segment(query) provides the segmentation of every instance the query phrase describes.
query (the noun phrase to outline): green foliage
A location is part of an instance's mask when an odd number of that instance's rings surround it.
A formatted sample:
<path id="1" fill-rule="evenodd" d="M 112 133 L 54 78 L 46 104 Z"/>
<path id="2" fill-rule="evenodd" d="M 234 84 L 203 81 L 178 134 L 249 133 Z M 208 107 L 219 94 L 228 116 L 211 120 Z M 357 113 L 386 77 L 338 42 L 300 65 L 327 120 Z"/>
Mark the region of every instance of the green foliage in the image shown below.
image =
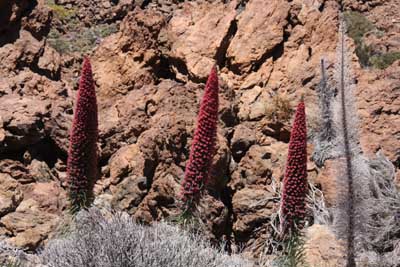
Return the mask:
<path id="1" fill-rule="evenodd" d="M 64 53 L 68 51 L 69 51 L 69 44 L 61 35 L 58 31 L 53 28 L 50 32 L 48 36 L 48 42 L 54 49 L 60 53 Z"/>
<path id="2" fill-rule="evenodd" d="M 94 197 L 91 192 L 89 195 L 84 191 L 79 191 L 77 192 L 69 192 L 70 206 L 69 212 L 73 215 L 83 209 L 88 209 L 93 201 Z"/>
<path id="3" fill-rule="evenodd" d="M 187 209 L 183 211 L 183 212 L 176 216 L 172 216 L 167 218 L 166 221 L 171 224 L 179 226 L 189 232 L 199 234 L 203 229 L 204 231 L 204 226 L 199 216 L 196 216 L 195 212 L 192 211 L 188 209 Z"/>
<path id="4" fill-rule="evenodd" d="M 305 242 L 303 234 L 299 231 L 292 231 L 284 241 L 283 250 L 283 254 L 276 259 L 274 263 L 275 266 L 284 267 L 303 267 L 307 266 L 305 260 Z"/>
<path id="5" fill-rule="evenodd" d="M 370 58 L 369 61 L 373 67 L 381 69 L 384 69 L 391 65 L 395 61 L 400 59 L 400 52 L 390 52 L 380 55 L 375 55 Z"/>
<path id="6" fill-rule="evenodd" d="M 366 33 L 375 29 L 375 27 L 365 16 L 358 12 L 352 11 L 344 12 L 344 19 L 347 26 L 347 33 L 354 41 L 356 45 L 356 53 L 362 66 L 369 66 L 369 59 L 371 56 L 372 52 L 371 48 L 364 43 L 363 37 Z"/>
<path id="7" fill-rule="evenodd" d="M 358 44 L 356 42 L 356 46 L 357 44 L 355 51 L 357 56 L 358 56 L 360 64 L 364 67 L 366 67 L 370 66 L 370 58 L 372 53 L 372 49 L 368 46 L 362 42 Z"/>
<path id="8" fill-rule="evenodd" d="M 97 25 L 90 28 L 85 28 L 77 29 L 67 34 L 61 35 L 57 30 L 53 29 L 49 32 L 48 40 L 49 44 L 60 53 L 72 53 L 76 52 L 85 53 L 90 51 L 99 43 L 101 39 L 117 31 L 117 28 L 115 24 L 104 24 L 100 25 Z M 73 28 L 80 28 L 75 25 L 69 25 Z"/>
<path id="9" fill-rule="evenodd" d="M 73 9 L 68 9 L 65 7 L 61 5 L 55 4 L 54 0 L 50 0 L 46 1 L 47 6 L 52 10 L 55 16 L 61 20 L 66 21 L 71 19 L 71 18 L 76 16 L 76 10 L 72 8 Z"/>
<path id="10" fill-rule="evenodd" d="M 384 69 L 391 65 L 396 60 L 400 59 L 400 52 L 394 52 L 382 53 L 374 50 L 364 42 L 363 37 L 367 32 L 372 32 L 379 37 L 383 35 L 383 33 L 377 30 L 373 23 L 368 20 L 365 16 L 358 12 L 352 11 L 348 11 L 343 13 L 347 28 L 347 32 L 348 36 L 352 38 L 356 45 L 355 51 L 359 59 L 360 63 L 363 67 L 369 67 L 371 66 L 375 68 Z"/>
<path id="11" fill-rule="evenodd" d="M 67 8 L 62 5 L 55 4 L 54 0 L 47 0 L 46 4 L 53 12 L 55 17 L 62 22 L 62 29 L 60 33 L 57 29 L 53 26 L 48 36 L 48 41 L 50 45 L 60 53 L 73 53 L 75 52 L 86 53 L 90 51 L 99 43 L 101 39 L 106 37 L 117 31 L 116 24 L 105 24 L 95 25 L 89 28 L 88 27 L 84 27 L 77 16 L 77 12 L 76 8 Z M 61 32 L 66 32 L 65 34 Z"/>
<path id="12" fill-rule="evenodd" d="M 199 223 L 198 218 L 196 218 L 192 212 L 188 210 L 183 211 L 183 212 L 176 216 L 169 217 L 167 221 L 171 223 L 184 226 L 192 224 L 197 224 Z"/>
<path id="13" fill-rule="evenodd" d="M 347 34 L 357 42 L 361 41 L 365 33 L 375 29 L 375 27 L 365 16 L 358 12 L 352 11 L 348 11 L 343 13 L 346 24 L 347 26 Z"/>
<path id="14" fill-rule="evenodd" d="M 93 29 L 93 31 L 94 35 L 100 37 L 100 38 L 104 38 L 118 31 L 116 24 L 103 24 L 101 25 L 97 25 L 91 29 Z"/>

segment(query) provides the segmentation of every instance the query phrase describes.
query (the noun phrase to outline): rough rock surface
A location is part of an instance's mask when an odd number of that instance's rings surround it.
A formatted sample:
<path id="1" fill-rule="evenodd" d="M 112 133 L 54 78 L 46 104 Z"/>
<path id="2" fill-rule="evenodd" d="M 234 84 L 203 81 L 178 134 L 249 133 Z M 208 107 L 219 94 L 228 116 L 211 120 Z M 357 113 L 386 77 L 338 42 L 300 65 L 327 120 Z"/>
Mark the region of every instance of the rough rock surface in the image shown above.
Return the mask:
<path id="1" fill-rule="evenodd" d="M 264 58 L 274 56 L 270 54 L 277 46 L 283 42 L 284 38 L 284 30 L 288 23 L 287 19 L 290 6 L 288 2 L 284 0 L 280 1 L 271 1 L 269 5 L 265 5 L 263 0 L 250 0 L 247 4 L 243 11 L 237 16 L 237 31 L 232 39 L 227 51 L 227 57 L 232 67 L 242 72 L 249 71 L 251 67 L 257 67 L 257 64 L 263 63 Z"/>
<path id="2" fill-rule="evenodd" d="M 15 210 L 21 202 L 23 198 L 23 194 L 20 187 L 21 187 L 19 183 L 15 180 L 8 174 L 1 174 L 0 179 L 1 183 L 0 184 L 0 216 L 1 216 L 10 212 L 15 211 Z"/>
<path id="3" fill-rule="evenodd" d="M 343 245 L 336 238 L 329 228 L 323 225 L 316 224 L 307 229 L 306 237 L 307 235 L 307 241 L 305 245 L 306 248 L 305 253 L 305 258 L 310 267 L 317 267 L 321 266 L 328 267 L 345 266 L 345 249 Z"/>
<path id="4" fill-rule="evenodd" d="M 125 211 L 145 223 L 169 217 L 176 217 L 181 211 L 179 191 L 196 121 L 196 116 L 203 91 L 205 78 L 215 63 L 219 68 L 221 89 L 217 147 L 209 183 L 199 208 L 209 238 L 215 241 L 225 240 L 229 249 L 257 255 L 272 232 L 269 222 L 277 213 L 279 201 L 278 192 L 284 169 L 290 132 L 291 113 L 303 93 L 305 98 L 307 118 L 315 118 L 317 111 L 316 89 L 320 78 L 320 61 L 322 57 L 326 60 L 329 74 L 333 71 L 336 53 L 339 2 L 334 0 L 210 1 L 131 1 L 57 0 L 52 4 L 40 1 L 0 1 L 0 170 L 0 234 L 13 244 L 32 250 L 43 244 L 55 229 L 66 207 L 65 191 L 66 155 L 82 55 L 87 54 L 91 57 L 99 105 L 99 141 L 101 176 L 95 187 L 97 205 Z M 357 103 L 359 108 L 361 141 L 364 151 L 372 154 L 381 148 L 395 165 L 400 186 L 399 115 L 399 60 L 384 70 L 353 66 L 357 82 Z M 378 27 L 387 31 L 387 37 L 370 41 L 378 47 L 385 47 L 391 51 L 400 51 L 398 13 L 394 12 L 398 0 L 375 1 L 341 1 L 344 8 L 363 12 Z M 54 30 L 69 34 L 79 23 L 91 29 L 105 24 L 116 25 L 116 32 L 99 38 L 88 35 L 81 36 L 93 49 L 64 52 L 65 40 L 52 35 Z M 328 204 L 335 200 L 336 189 L 331 182 L 330 162 L 320 170 L 309 161 L 309 178 L 325 192 Z M 327 240 L 326 246 L 336 246 L 327 229 L 319 229 L 309 236 L 311 240 Z M 286 111 L 273 99 L 279 99 L 288 104 Z M 316 247 L 310 257 L 321 257 Z"/>
<path id="5" fill-rule="evenodd" d="M 168 24 L 167 32 L 168 40 L 170 44 L 170 57 L 183 63 L 191 79 L 204 79 L 208 76 L 210 68 L 215 64 L 215 60 L 222 60 L 225 46 L 228 38 L 237 13 L 236 9 L 237 1 L 231 1 L 228 5 L 222 5 L 217 2 L 212 3 L 202 2 L 187 2 L 183 3 L 182 7 L 174 12 L 171 19 Z M 176 69 L 177 73 L 183 70 Z"/>
<path id="6" fill-rule="evenodd" d="M 371 155 L 375 154 L 379 149 L 393 162 L 397 168 L 397 180 L 400 187 L 400 149 L 398 145 L 400 129 L 400 89 L 399 85 L 400 75 L 399 71 L 400 65 L 400 61 L 396 61 L 391 66 L 384 70 L 373 73 L 362 72 L 359 78 L 359 86 L 365 90 L 359 90 L 358 97 L 358 101 L 359 113 L 362 121 L 360 134 L 361 138 L 361 143 L 365 151 Z M 379 90 L 374 89 L 379 88 Z"/>

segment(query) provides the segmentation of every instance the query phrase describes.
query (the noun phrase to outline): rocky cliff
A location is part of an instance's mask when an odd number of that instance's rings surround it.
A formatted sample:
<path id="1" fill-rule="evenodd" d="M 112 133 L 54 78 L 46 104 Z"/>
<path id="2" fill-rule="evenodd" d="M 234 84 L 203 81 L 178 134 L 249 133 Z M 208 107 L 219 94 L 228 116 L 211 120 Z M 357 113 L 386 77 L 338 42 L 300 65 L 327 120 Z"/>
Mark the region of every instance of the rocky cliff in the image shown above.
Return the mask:
<path id="1" fill-rule="evenodd" d="M 397 180 L 400 184 L 400 60 L 396 61 L 400 48 L 400 21 L 398 17 L 400 2 L 396 0 L 379 1 L 286 0 L 176 1 L 146 1 L 122 0 L 118 1 L 70 0 L 0 1 L 0 234 L 17 247 L 32 250 L 46 242 L 62 219 L 66 206 L 65 182 L 66 172 L 66 154 L 80 66 L 84 55 L 89 55 L 92 61 L 99 109 L 99 142 L 101 177 L 95 186 L 97 206 L 126 211 L 140 221 L 148 222 L 177 215 L 180 211 L 177 201 L 195 125 L 195 119 L 207 75 L 214 64 L 219 67 L 221 88 L 217 148 L 207 192 L 199 207 L 209 238 L 216 241 L 226 240 L 230 250 L 257 254 L 271 234 L 270 221 L 279 208 L 278 188 L 283 176 L 293 110 L 300 97 L 304 94 L 310 135 L 308 177 L 325 192 L 327 200 L 335 194 L 329 164 L 319 169 L 311 160 L 312 140 L 319 126 L 316 89 L 320 81 L 320 59 L 326 59 L 328 73 L 332 73 L 336 60 L 337 30 L 340 10 L 353 11 L 370 25 L 370 29 L 352 43 L 354 76 L 357 83 L 357 102 L 360 127 L 361 144 L 365 153 L 370 156 L 381 149 L 396 167 Z M 312 239 L 331 235 L 315 229 Z M 368 47 L 367 62 L 358 48 Z"/>

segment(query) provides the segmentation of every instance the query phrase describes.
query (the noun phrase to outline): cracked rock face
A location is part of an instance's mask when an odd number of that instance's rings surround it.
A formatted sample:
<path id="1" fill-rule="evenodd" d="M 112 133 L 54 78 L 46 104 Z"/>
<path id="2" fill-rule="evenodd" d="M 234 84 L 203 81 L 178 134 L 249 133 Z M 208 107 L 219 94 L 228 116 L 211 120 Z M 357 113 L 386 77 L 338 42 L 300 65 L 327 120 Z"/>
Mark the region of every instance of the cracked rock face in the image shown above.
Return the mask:
<path id="1" fill-rule="evenodd" d="M 168 24 L 166 36 L 168 36 L 170 44 L 170 57 L 181 62 L 185 66 L 189 76 L 194 79 L 198 79 L 205 80 L 216 60 L 223 60 L 227 43 L 233 30 L 231 29 L 237 14 L 236 7 L 238 1 L 232 1 L 228 4 L 224 5 L 220 3 L 209 3 L 205 2 L 186 2 L 172 14 L 172 17 Z M 175 72 L 182 72 L 176 68 Z"/>
<path id="2" fill-rule="evenodd" d="M 0 216 L 6 214 L 15 210 L 21 202 L 23 198 L 23 194 L 20 187 L 20 184 L 8 174 L 1 174 L 1 179 L 0 204 Z"/>
<path id="3" fill-rule="evenodd" d="M 290 115 L 303 93 L 309 118 L 315 117 L 321 57 L 327 62 L 327 72 L 332 74 L 336 55 L 337 31 L 339 4 L 335 0 L 209 1 L 96 1 L 58 0 L 56 11 L 43 0 L 32 6 L 26 1 L 0 1 L 0 235 L 13 244 L 28 250 L 34 250 L 45 243 L 63 219 L 66 209 L 65 184 L 68 141 L 83 55 L 89 55 L 92 61 L 99 109 L 99 150 L 101 175 L 95 187 L 96 205 L 125 211 L 135 218 L 146 223 L 167 218 L 174 218 L 181 212 L 180 189 L 196 123 L 196 118 L 207 75 L 214 64 L 218 65 L 220 78 L 220 105 L 216 152 L 209 181 L 199 208 L 206 236 L 216 242 L 226 240 L 233 250 L 256 256 L 271 234 L 270 220 L 278 212 L 279 202 L 277 191 L 283 176 L 291 125 Z M 399 129 L 399 60 L 385 70 L 363 69 L 354 61 L 363 150 L 372 154 L 381 148 L 395 165 L 400 186 Z M 376 24 L 391 33 L 385 38 L 367 40 L 378 47 L 385 45 L 394 51 L 400 51 L 395 13 L 389 11 L 397 0 L 383 1 L 343 1 L 344 7 L 362 11 Z M 334 201 L 336 192 L 328 162 L 322 170 L 309 163 L 309 176 L 325 192 L 328 202 Z M 91 50 L 68 51 L 66 40 L 53 35 L 55 29 L 91 46 Z M 310 235 L 312 240 L 324 240 L 334 247 L 336 243 L 324 229 L 317 229 Z M 105 23 L 116 25 L 116 32 L 94 32 L 94 28 Z M 90 34 L 78 36 L 74 27 L 91 28 Z M 275 99 L 283 99 L 288 106 L 285 112 Z M 280 120 L 282 111 L 289 115 Z M 319 253 L 316 247 L 310 257 Z"/>
<path id="4" fill-rule="evenodd" d="M 288 23 L 287 19 L 290 6 L 288 2 L 284 0 L 280 1 L 271 1 L 269 5 L 265 5 L 265 2 L 261 0 L 250 0 L 243 11 L 237 17 L 237 31 L 230 44 L 227 51 L 227 56 L 230 64 L 241 72 L 248 72 L 252 66 L 263 63 L 264 58 L 268 58 L 273 51 L 284 39 L 284 29 Z"/>

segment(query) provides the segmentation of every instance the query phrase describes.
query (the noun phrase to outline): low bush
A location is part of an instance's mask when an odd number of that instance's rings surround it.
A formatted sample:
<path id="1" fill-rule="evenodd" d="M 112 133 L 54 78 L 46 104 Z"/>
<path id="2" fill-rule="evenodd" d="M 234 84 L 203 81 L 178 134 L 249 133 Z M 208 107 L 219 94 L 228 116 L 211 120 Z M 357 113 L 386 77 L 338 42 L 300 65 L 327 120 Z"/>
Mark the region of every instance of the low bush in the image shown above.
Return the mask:
<path id="1" fill-rule="evenodd" d="M 288 98 L 283 95 L 274 95 L 271 103 L 266 104 L 265 111 L 265 115 L 268 119 L 277 121 L 281 121 L 285 122 L 289 121 L 294 111 Z"/>
<path id="2" fill-rule="evenodd" d="M 352 38 L 356 45 L 356 53 L 359 59 L 361 65 L 365 67 L 370 65 L 369 60 L 371 56 L 372 52 L 371 48 L 364 43 L 363 38 L 364 34 L 370 31 L 375 29 L 375 27 L 365 16 L 358 12 L 352 11 L 343 12 L 344 18 L 347 28 L 347 32 L 348 36 Z"/>
<path id="3" fill-rule="evenodd" d="M 164 223 L 156 223 L 152 226 L 146 226 L 135 223 L 127 214 L 120 213 L 104 215 L 97 209 L 92 208 L 87 211 L 82 211 L 78 213 L 70 234 L 61 239 L 51 240 L 41 254 L 44 263 L 49 267 L 79 267 L 83 266 L 92 267 L 121 267 L 125 266 L 146 267 L 162 267 L 166 266 L 181 267 L 249 267 L 254 265 L 249 262 L 236 256 L 230 256 L 213 247 L 198 235 L 189 233 L 181 228 Z"/>
<path id="4" fill-rule="evenodd" d="M 69 20 L 76 15 L 76 10 L 72 8 L 73 9 L 69 9 L 62 5 L 59 5 L 54 2 L 54 0 L 47 0 L 46 3 L 46 4 L 53 12 L 55 16 L 61 20 L 65 21 Z"/>
<path id="5" fill-rule="evenodd" d="M 93 49 L 99 44 L 102 39 L 116 32 L 118 27 L 114 24 L 100 24 L 102 25 L 97 25 L 90 28 L 81 28 L 78 30 L 70 32 L 66 34 L 62 34 L 53 28 L 50 32 L 48 36 L 48 42 L 54 49 L 60 53 L 71 53 L 76 52 L 85 53 L 89 52 Z M 70 28 L 77 27 L 75 26 L 71 26 Z"/>
<path id="6" fill-rule="evenodd" d="M 348 36 L 352 38 L 355 42 L 356 46 L 355 52 L 359 59 L 360 64 L 364 67 L 373 67 L 375 68 L 384 69 L 391 65 L 395 61 L 400 59 L 400 52 L 391 52 L 383 53 L 380 51 L 375 51 L 368 45 L 364 42 L 363 38 L 366 33 L 372 31 L 379 36 L 379 34 L 384 34 L 378 31 L 374 24 L 368 20 L 365 16 L 358 12 L 352 11 L 344 12 L 344 19 L 346 23 Z"/>
<path id="7" fill-rule="evenodd" d="M 391 65 L 395 61 L 400 59 L 400 52 L 389 52 L 387 53 L 382 54 L 378 55 L 375 55 L 370 58 L 369 61 L 373 67 L 381 69 L 384 69 Z"/>

